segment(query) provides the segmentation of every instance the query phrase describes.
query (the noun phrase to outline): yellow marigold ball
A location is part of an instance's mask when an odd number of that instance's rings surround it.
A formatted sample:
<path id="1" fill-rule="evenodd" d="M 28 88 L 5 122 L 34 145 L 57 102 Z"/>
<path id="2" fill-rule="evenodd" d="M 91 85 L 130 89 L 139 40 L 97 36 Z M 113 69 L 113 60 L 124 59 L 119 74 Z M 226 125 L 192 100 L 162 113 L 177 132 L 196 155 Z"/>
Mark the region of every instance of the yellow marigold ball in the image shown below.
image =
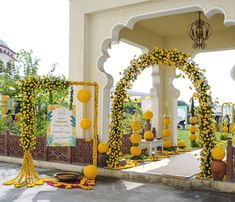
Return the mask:
<path id="1" fill-rule="evenodd" d="M 212 151 L 212 157 L 216 160 L 221 160 L 225 157 L 225 153 L 224 149 L 220 146 L 217 146 L 213 148 Z"/>
<path id="2" fill-rule="evenodd" d="M 136 133 L 135 133 L 131 135 L 130 140 L 132 144 L 136 144 L 140 143 L 142 138 L 140 134 Z"/>
<path id="3" fill-rule="evenodd" d="M 196 132 L 198 129 L 196 126 L 192 125 L 189 127 L 189 131 L 192 133 Z"/>
<path id="4" fill-rule="evenodd" d="M 184 140 L 180 140 L 179 142 L 178 140 L 178 147 L 180 148 L 184 148 L 186 146 L 186 142 Z"/>
<path id="5" fill-rule="evenodd" d="M 96 166 L 92 165 L 87 165 L 89 166 L 84 167 L 83 172 L 85 177 L 88 178 L 95 178 L 98 174 L 98 170 Z"/>
<path id="6" fill-rule="evenodd" d="M 168 148 L 172 147 L 172 142 L 169 140 L 164 140 L 163 143 L 163 148 Z"/>
<path id="7" fill-rule="evenodd" d="M 15 116 L 15 120 L 16 122 L 20 122 L 22 118 L 22 114 L 21 113 L 17 113 Z"/>
<path id="8" fill-rule="evenodd" d="M 151 120 L 153 118 L 153 114 L 152 111 L 148 110 L 149 111 L 145 111 L 144 114 L 144 119 L 147 120 Z"/>
<path id="9" fill-rule="evenodd" d="M 152 141 L 154 138 L 154 134 L 150 131 L 146 131 L 144 134 L 144 139 L 148 141 Z"/>
<path id="10" fill-rule="evenodd" d="M 189 122 L 192 124 L 196 124 L 197 122 L 197 117 L 193 116 L 195 117 L 190 117 Z"/>
<path id="11" fill-rule="evenodd" d="M 80 121 L 80 125 L 82 129 L 86 130 L 90 129 L 90 128 L 92 124 L 90 120 L 88 119 L 83 119 Z"/>
<path id="12" fill-rule="evenodd" d="M 105 142 L 101 142 L 103 143 L 99 143 L 98 148 L 99 153 L 107 153 L 109 149 L 108 144 Z"/>
<path id="13" fill-rule="evenodd" d="M 166 138 L 170 137 L 171 133 L 171 130 L 168 128 L 166 128 L 162 130 L 163 137 Z"/>
<path id="14" fill-rule="evenodd" d="M 82 90 L 79 90 L 77 94 L 77 98 L 80 102 L 85 103 L 89 101 L 91 97 L 91 95 L 89 91 L 90 90 L 84 89 L 80 89 Z"/>
<path id="15" fill-rule="evenodd" d="M 141 125 L 139 121 L 133 121 L 131 125 L 131 128 L 134 130 L 140 130 L 141 129 Z"/>
<path id="16" fill-rule="evenodd" d="M 189 139 L 192 141 L 195 141 L 197 139 L 197 135 L 193 133 L 189 135 Z"/>
<path id="17" fill-rule="evenodd" d="M 227 133 L 228 131 L 228 127 L 227 126 L 223 126 L 222 131 L 222 132 Z"/>
<path id="18" fill-rule="evenodd" d="M 171 119 L 168 117 L 164 118 L 163 119 L 163 125 L 166 125 L 167 126 L 171 124 Z"/>
<path id="19" fill-rule="evenodd" d="M 141 154 L 141 148 L 138 146 L 132 146 L 130 150 L 131 154 L 131 155 L 136 156 L 142 155 Z"/>

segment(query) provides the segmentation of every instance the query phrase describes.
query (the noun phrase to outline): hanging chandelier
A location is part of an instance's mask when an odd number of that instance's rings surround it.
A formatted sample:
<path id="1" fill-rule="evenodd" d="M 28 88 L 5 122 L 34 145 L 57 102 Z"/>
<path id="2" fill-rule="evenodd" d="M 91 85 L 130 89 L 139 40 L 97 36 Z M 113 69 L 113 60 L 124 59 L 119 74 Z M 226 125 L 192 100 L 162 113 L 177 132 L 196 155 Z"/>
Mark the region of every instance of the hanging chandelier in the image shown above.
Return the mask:
<path id="1" fill-rule="evenodd" d="M 189 24 L 187 31 L 189 36 L 193 41 L 194 42 L 192 46 L 195 49 L 205 49 L 207 45 L 206 45 L 205 41 L 211 36 L 212 32 L 212 28 L 210 24 L 202 20 L 201 19 L 201 12 L 197 12 L 199 13 L 199 17 L 198 20 L 194 21 L 193 23 Z"/>

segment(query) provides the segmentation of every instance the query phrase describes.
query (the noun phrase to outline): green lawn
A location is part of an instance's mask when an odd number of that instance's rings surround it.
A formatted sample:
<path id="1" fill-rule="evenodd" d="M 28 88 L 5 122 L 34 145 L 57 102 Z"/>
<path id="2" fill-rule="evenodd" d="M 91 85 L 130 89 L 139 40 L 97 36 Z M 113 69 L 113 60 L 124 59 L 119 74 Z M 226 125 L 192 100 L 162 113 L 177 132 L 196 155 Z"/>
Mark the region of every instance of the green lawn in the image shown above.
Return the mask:
<path id="1" fill-rule="evenodd" d="M 179 129 L 177 131 L 177 139 L 180 140 L 184 140 L 186 142 L 186 146 L 189 147 L 191 147 L 191 141 L 189 139 L 189 132 L 190 134 L 189 130 L 185 130 Z M 216 132 L 216 139 L 219 140 L 220 140 L 221 133 L 220 132 Z M 229 133 L 229 137 L 232 137 L 232 135 L 233 134 Z"/>

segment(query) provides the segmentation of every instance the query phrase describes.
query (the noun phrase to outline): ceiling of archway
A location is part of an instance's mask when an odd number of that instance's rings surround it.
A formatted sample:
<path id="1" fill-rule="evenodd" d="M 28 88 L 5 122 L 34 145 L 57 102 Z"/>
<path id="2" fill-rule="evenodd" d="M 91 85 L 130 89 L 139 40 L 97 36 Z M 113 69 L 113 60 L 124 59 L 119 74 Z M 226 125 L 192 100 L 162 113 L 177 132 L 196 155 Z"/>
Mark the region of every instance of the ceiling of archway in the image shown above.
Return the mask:
<path id="1" fill-rule="evenodd" d="M 137 23 L 135 26 L 140 26 L 144 28 L 148 29 L 156 33 L 161 36 L 168 36 L 184 34 L 186 33 L 188 25 L 194 21 L 198 19 L 198 15 L 197 11 L 192 13 L 188 13 L 176 15 L 161 17 L 156 18 L 147 20 L 143 20 Z M 214 31 L 222 31 L 226 28 L 224 24 L 224 18 L 223 14 L 217 14 L 215 15 L 209 19 L 208 19 L 204 16 L 201 18 L 210 24 L 212 25 Z M 235 31 L 235 26 L 234 29 Z"/>
<path id="2" fill-rule="evenodd" d="M 170 48 L 179 47 L 179 45 L 184 44 L 183 47 L 184 51 L 192 51 L 192 42 L 187 33 L 187 29 L 189 24 L 198 19 L 198 12 L 192 12 L 188 13 L 174 15 L 159 17 L 150 19 L 142 20 L 136 23 L 133 29 L 131 30 L 127 28 L 122 29 L 120 33 L 120 37 L 135 42 L 148 48 L 153 44 L 157 44 L 159 48 L 160 47 L 165 48 Z M 214 49 L 227 48 L 235 48 L 235 26 L 224 26 L 224 14 L 217 14 L 208 19 L 202 14 L 202 19 L 209 23 L 212 27 L 213 31 L 212 35 L 207 42 L 208 42 L 208 48 Z"/>

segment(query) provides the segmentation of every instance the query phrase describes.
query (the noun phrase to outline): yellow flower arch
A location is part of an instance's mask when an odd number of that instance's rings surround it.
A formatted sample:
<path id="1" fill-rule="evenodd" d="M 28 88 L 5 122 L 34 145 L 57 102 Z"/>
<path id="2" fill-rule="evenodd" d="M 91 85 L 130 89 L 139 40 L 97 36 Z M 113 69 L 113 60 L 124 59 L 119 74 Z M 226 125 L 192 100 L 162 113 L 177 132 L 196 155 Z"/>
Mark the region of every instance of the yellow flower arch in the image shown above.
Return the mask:
<path id="1" fill-rule="evenodd" d="M 211 91 L 206 78 L 204 75 L 204 70 L 199 69 L 198 65 L 191 59 L 189 54 L 183 53 L 175 49 L 173 50 L 161 49 L 155 48 L 155 49 L 134 59 L 130 62 L 130 66 L 126 68 L 123 72 L 122 77 L 118 83 L 117 83 L 113 97 L 113 101 L 111 113 L 111 117 L 110 134 L 108 143 L 109 147 L 109 152 L 108 167 L 115 168 L 119 166 L 119 162 L 118 160 L 121 154 L 122 140 L 122 121 L 124 117 L 124 111 L 123 104 L 127 96 L 126 91 L 131 88 L 133 82 L 137 79 L 138 75 L 140 75 L 142 71 L 151 66 L 157 64 L 164 64 L 176 67 L 184 73 L 191 81 L 194 86 L 199 103 L 198 119 L 199 123 L 200 132 L 201 158 L 201 165 L 200 167 L 201 171 L 199 175 L 200 177 L 211 178 L 210 164 L 212 160 L 211 151 L 215 145 L 215 136 L 213 132 L 213 126 L 212 122 L 213 116 L 213 102 L 211 96 Z"/>

